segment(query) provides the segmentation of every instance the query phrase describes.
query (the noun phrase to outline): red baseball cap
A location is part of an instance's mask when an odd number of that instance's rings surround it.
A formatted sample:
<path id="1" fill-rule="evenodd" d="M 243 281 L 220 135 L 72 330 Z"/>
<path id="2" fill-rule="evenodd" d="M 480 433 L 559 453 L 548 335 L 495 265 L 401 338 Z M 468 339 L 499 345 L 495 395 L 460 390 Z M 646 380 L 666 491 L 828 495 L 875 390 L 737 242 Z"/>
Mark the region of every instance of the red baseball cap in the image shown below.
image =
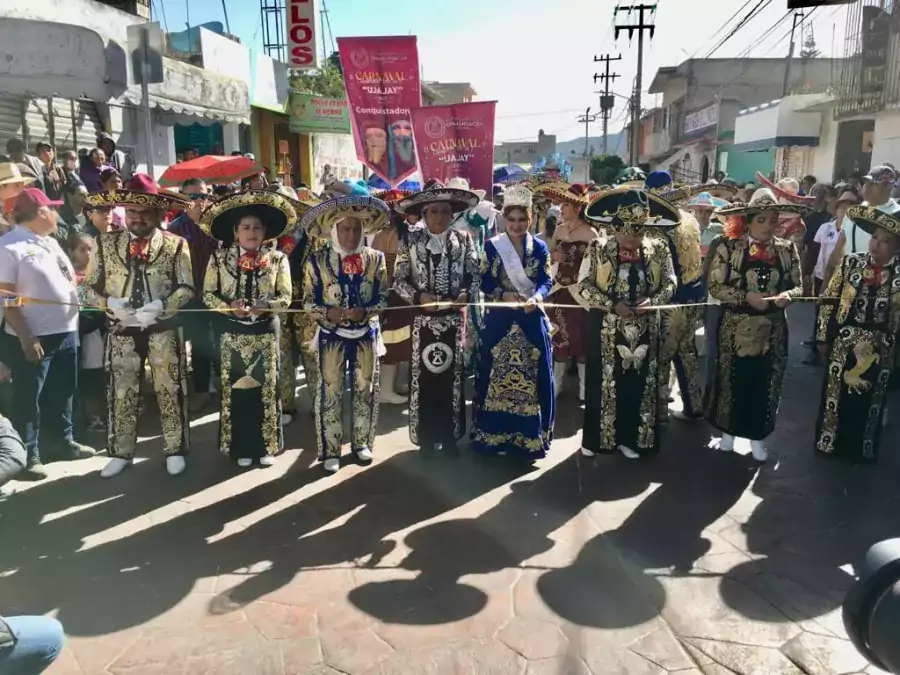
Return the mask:
<path id="1" fill-rule="evenodd" d="M 37 188 L 26 188 L 21 191 L 16 200 L 14 210 L 21 213 L 32 212 L 42 207 L 58 207 L 65 203 L 60 200 L 50 200 L 44 192 Z"/>

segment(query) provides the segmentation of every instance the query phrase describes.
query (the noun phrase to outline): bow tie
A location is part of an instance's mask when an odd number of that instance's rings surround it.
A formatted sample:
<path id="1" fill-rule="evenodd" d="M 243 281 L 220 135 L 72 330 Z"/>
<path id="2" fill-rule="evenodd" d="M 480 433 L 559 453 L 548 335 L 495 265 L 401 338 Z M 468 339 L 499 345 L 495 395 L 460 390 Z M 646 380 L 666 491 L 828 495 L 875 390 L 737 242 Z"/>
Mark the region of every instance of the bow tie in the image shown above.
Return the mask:
<path id="1" fill-rule="evenodd" d="M 770 265 L 774 264 L 776 257 L 775 251 L 768 245 L 754 242 L 750 244 L 749 251 L 750 259 L 762 262 Z"/>
<path id="2" fill-rule="evenodd" d="M 341 262 L 343 273 L 347 275 L 355 275 L 362 274 L 363 270 L 363 262 L 360 254 L 355 254 L 343 258 Z"/>
<path id="3" fill-rule="evenodd" d="M 874 264 L 868 266 L 863 273 L 863 280 L 866 285 L 872 287 L 880 287 L 887 282 L 889 273 L 887 269 L 883 266 Z"/>
<path id="4" fill-rule="evenodd" d="M 130 241 L 129 252 L 129 257 L 133 260 L 141 260 L 145 262 L 148 260 L 149 250 L 149 239 L 145 237 L 135 237 Z"/>
<path id="5" fill-rule="evenodd" d="M 246 272 L 264 268 L 267 264 L 266 259 L 260 257 L 260 252 L 256 250 L 244 252 L 238 260 L 237 265 L 239 269 Z"/>
<path id="6" fill-rule="evenodd" d="M 619 260 L 622 262 L 638 262 L 641 258 L 641 254 L 639 250 L 620 249 L 619 254 Z"/>

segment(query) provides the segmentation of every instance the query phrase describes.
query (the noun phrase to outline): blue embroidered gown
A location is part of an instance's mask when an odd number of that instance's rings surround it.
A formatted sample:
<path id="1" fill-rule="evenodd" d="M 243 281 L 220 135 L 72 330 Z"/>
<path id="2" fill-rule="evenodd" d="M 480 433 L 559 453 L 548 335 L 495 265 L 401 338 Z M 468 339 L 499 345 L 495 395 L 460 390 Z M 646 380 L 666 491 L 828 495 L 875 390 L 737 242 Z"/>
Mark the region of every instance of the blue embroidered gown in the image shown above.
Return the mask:
<path id="1" fill-rule="evenodd" d="M 472 445 L 475 451 L 482 453 L 512 453 L 532 460 L 544 457 L 551 443 L 555 411 L 552 353 L 549 321 L 541 308 L 526 314 L 525 309 L 487 308 L 480 336 L 473 413 Z M 552 286 L 547 245 L 528 234 L 525 241 L 522 269 L 535 288 L 533 295 L 542 300 L 549 294 Z M 504 292 L 518 292 L 507 273 L 493 240 L 487 240 L 481 262 L 482 288 L 486 301 L 500 301 Z"/>

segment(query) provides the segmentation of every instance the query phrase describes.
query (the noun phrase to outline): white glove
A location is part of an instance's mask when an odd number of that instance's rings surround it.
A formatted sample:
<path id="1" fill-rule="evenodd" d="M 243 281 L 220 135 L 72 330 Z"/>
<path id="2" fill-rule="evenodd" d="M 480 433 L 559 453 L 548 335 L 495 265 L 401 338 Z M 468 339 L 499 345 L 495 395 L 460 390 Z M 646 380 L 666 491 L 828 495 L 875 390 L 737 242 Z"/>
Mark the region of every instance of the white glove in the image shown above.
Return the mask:
<path id="1" fill-rule="evenodd" d="M 129 300 L 122 298 L 109 297 L 106 302 L 107 308 L 111 310 L 117 310 L 126 309 L 128 306 Z"/>
<path id="2" fill-rule="evenodd" d="M 144 305 L 135 312 L 136 321 L 144 328 L 148 327 L 154 323 L 163 311 L 163 305 L 161 300 L 156 300 Z"/>

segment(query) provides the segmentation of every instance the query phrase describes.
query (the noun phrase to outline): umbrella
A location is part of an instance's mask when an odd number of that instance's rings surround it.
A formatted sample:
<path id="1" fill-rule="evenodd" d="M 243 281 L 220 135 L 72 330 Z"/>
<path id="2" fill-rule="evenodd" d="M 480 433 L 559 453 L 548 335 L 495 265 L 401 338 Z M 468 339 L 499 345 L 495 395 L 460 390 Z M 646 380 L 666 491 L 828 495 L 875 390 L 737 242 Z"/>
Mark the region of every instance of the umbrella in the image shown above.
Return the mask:
<path id="1" fill-rule="evenodd" d="M 523 167 L 516 165 L 510 165 L 493 170 L 493 183 L 514 183 L 523 181 L 528 177 L 529 173 Z"/>
<path id="2" fill-rule="evenodd" d="M 205 155 L 192 160 L 173 165 L 166 169 L 158 183 L 164 187 L 180 187 L 185 180 L 198 178 L 212 184 L 228 184 L 263 172 L 264 168 L 258 163 L 243 156 L 225 156 Z"/>
<path id="3" fill-rule="evenodd" d="M 382 178 L 376 174 L 373 173 L 368 179 L 367 184 L 370 189 L 378 191 L 391 189 L 391 186 Z M 396 189 L 409 191 L 412 192 L 419 192 L 421 189 L 421 184 L 416 181 L 408 180 L 401 183 Z"/>

